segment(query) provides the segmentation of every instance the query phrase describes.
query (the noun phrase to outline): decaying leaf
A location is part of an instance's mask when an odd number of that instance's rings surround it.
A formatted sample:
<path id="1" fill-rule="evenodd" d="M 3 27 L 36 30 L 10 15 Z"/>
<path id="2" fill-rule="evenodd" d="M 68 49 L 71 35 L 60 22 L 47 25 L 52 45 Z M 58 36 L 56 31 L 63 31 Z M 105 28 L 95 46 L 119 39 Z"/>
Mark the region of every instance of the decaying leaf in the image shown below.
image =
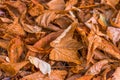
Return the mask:
<path id="1" fill-rule="evenodd" d="M 78 24 L 74 23 L 68 27 L 58 38 L 50 43 L 53 48 L 54 46 L 54 48 L 51 52 L 50 57 L 49 55 L 50 59 L 60 61 L 72 62 L 75 63 L 80 64 L 80 62 L 79 58 L 77 54 L 77 50 L 81 48 L 81 47 L 80 43 L 73 39 L 73 34 L 75 29 L 77 25 Z"/>
<path id="2" fill-rule="evenodd" d="M 30 75 L 26 76 L 19 80 L 64 80 L 66 75 L 67 75 L 67 71 L 63 70 L 52 70 L 50 75 L 48 76 L 46 76 L 42 74 L 39 72 L 34 73 Z"/>
<path id="3" fill-rule="evenodd" d="M 115 8 L 115 5 L 119 3 L 119 0 L 113 0 L 115 1 L 111 0 L 102 0 L 103 3 L 106 3 L 112 7 Z"/>
<path id="4" fill-rule="evenodd" d="M 112 80 L 120 80 L 120 76 L 119 71 L 120 73 L 120 67 L 117 67 L 117 68 L 113 74 Z"/>
<path id="5" fill-rule="evenodd" d="M 108 64 L 108 60 L 102 60 L 98 62 L 89 68 L 89 69 L 86 73 L 86 75 L 94 75 L 99 74 L 103 67 L 104 66 L 107 64 Z"/>
<path id="6" fill-rule="evenodd" d="M 0 80 L 119 80 L 120 54 L 120 0 L 0 0 Z"/>
<path id="7" fill-rule="evenodd" d="M 55 0 L 51 0 L 51 1 L 47 3 L 47 4 L 49 8 L 49 9 L 54 10 L 63 10 L 65 8 L 65 4 L 64 0 L 59 0 L 61 1 Z"/>
<path id="8" fill-rule="evenodd" d="M 91 80 L 93 76 L 91 75 L 86 75 L 84 76 L 83 76 L 75 80 Z"/>
<path id="9" fill-rule="evenodd" d="M 40 69 L 40 71 L 44 74 L 48 74 L 46 73 L 50 74 L 51 72 L 51 68 L 50 64 L 46 63 L 48 62 L 43 61 L 38 58 L 30 56 L 29 55 L 29 60 L 34 66 L 35 64 L 35 67 Z"/>
<path id="10" fill-rule="evenodd" d="M 18 18 L 17 20 L 16 18 L 13 24 L 9 24 L 7 30 L 6 31 L 7 33 L 16 35 L 25 36 L 26 34 L 22 27 L 18 22 Z"/>
<path id="11" fill-rule="evenodd" d="M 1 47 L 5 49 L 7 49 L 9 41 L 8 41 L 1 39 L 0 40 L 0 47 Z"/>
<path id="12" fill-rule="evenodd" d="M 24 45 L 22 41 L 19 37 L 15 37 L 17 38 L 12 39 L 9 44 L 8 49 L 8 56 L 10 60 L 11 63 L 18 62 L 20 58 L 21 54 L 22 56 Z"/>
<path id="13" fill-rule="evenodd" d="M 56 15 L 55 12 L 48 11 L 50 12 L 47 12 L 43 14 L 36 18 L 36 21 L 39 25 L 44 27 L 47 28 L 48 24 L 55 19 Z"/>
<path id="14" fill-rule="evenodd" d="M 45 49 L 49 47 L 49 45 L 48 44 L 59 36 L 62 32 L 63 31 L 57 31 L 59 32 L 54 32 L 49 34 L 35 43 L 35 44 L 32 46 L 38 50 L 42 50 L 40 49 L 43 48 Z M 37 54 L 36 53 L 32 51 L 28 51 L 26 57 L 27 59 L 28 57 L 29 56 L 36 56 Z"/>
<path id="15" fill-rule="evenodd" d="M 107 34 L 111 40 L 112 40 L 115 45 L 117 41 L 118 42 L 120 38 L 120 29 L 119 28 L 109 27 L 108 26 L 107 33 Z"/>
<path id="16" fill-rule="evenodd" d="M 14 75 L 18 73 L 18 71 L 22 68 L 27 64 L 28 64 L 28 61 L 23 61 L 25 62 L 13 63 L 4 63 L 0 64 L 0 69 L 1 69 L 10 75 Z"/>

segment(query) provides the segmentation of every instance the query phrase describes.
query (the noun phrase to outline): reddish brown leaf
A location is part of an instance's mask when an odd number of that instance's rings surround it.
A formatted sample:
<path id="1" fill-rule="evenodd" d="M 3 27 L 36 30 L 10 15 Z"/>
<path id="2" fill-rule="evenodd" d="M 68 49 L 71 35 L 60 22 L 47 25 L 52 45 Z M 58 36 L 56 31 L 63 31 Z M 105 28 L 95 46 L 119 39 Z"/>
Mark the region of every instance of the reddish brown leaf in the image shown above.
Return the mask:
<path id="1" fill-rule="evenodd" d="M 11 64 L 12 63 L 19 61 L 21 54 L 22 56 L 24 45 L 20 38 L 21 37 L 17 37 L 13 39 L 12 39 L 9 44 L 8 49 L 8 56 L 10 60 Z"/>

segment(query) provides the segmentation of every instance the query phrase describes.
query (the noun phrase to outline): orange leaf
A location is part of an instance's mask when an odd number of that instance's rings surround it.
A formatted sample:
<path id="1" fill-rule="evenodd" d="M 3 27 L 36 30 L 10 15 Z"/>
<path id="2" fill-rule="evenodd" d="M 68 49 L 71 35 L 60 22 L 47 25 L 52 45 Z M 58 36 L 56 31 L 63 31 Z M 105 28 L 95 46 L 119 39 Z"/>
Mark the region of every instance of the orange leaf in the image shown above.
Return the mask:
<path id="1" fill-rule="evenodd" d="M 19 37 L 15 37 L 17 38 L 13 38 L 10 42 L 8 48 L 8 56 L 10 60 L 11 63 L 19 61 L 21 54 L 22 56 L 24 44 L 23 43 Z"/>
<path id="2" fill-rule="evenodd" d="M 39 72 L 34 73 L 30 75 L 24 77 L 20 80 L 64 80 L 66 75 L 67 75 L 67 71 L 63 70 L 52 70 L 51 74 L 48 76 L 46 76 Z"/>
<path id="3" fill-rule="evenodd" d="M 27 64 L 28 64 L 28 61 L 23 61 L 25 62 L 15 63 L 4 63 L 0 64 L 0 69 L 1 69 L 10 75 L 14 75 L 22 68 Z"/>
<path id="4" fill-rule="evenodd" d="M 91 80 L 93 76 L 91 75 L 86 75 L 84 76 L 83 76 L 75 80 Z"/>
<path id="5" fill-rule="evenodd" d="M 77 25 L 78 24 L 74 23 L 68 27 L 57 39 L 50 43 L 51 46 L 55 48 L 51 51 L 49 58 L 50 56 L 50 59 L 58 61 L 75 62 L 74 63 L 80 64 L 80 62 L 79 58 L 77 54 L 77 50 L 81 48 L 81 44 L 72 38 L 73 36 L 74 31 Z"/>
<path id="6" fill-rule="evenodd" d="M 65 8 L 65 4 L 64 0 L 59 0 L 61 1 L 55 0 L 51 0 L 51 1 L 47 3 L 47 4 L 49 8 L 49 9 L 54 10 L 63 10 Z"/>

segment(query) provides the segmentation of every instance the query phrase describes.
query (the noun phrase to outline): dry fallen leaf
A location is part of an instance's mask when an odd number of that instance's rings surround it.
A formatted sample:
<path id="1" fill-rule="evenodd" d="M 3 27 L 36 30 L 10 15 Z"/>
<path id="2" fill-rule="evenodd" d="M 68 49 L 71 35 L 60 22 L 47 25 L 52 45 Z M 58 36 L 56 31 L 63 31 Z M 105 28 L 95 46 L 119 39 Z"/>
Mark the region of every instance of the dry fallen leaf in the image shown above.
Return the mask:
<path id="1" fill-rule="evenodd" d="M 99 74 L 103 67 L 104 66 L 107 64 L 108 64 L 108 60 L 102 60 L 96 63 L 92 66 L 90 67 L 86 73 L 86 75 L 94 75 Z"/>
<path id="2" fill-rule="evenodd" d="M 18 73 L 18 71 L 22 68 L 27 64 L 28 64 L 28 61 L 23 61 L 25 62 L 13 63 L 4 63 L 0 64 L 0 69 L 2 69 L 2 70 L 10 75 L 14 75 Z"/>
<path id="3" fill-rule="evenodd" d="M 14 80 L 119 80 L 120 52 L 120 36 L 119 38 L 120 32 L 120 0 L 0 0 L 0 80 L 7 80 L 5 79 Z"/>
<path id="4" fill-rule="evenodd" d="M 91 80 L 93 76 L 91 75 L 86 75 L 84 76 L 83 76 L 75 80 Z"/>
<path id="5" fill-rule="evenodd" d="M 48 5 L 48 6 L 50 10 L 64 10 L 65 6 L 65 4 L 64 0 L 59 0 L 61 1 L 56 0 L 52 0 L 46 4 Z"/>
<path id="6" fill-rule="evenodd" d="M 104 2 L 114 8 L 115 8 L 115 5 L 119 3 L 119 0 L 113 0 L 115 1 L 111 0 L 101 0 Z"/>
<path id="7" fill-rule="evenodd" d="M 39 72 L 34 73 L 30 75 L 26 76 L 19 80 L 64 80 L 66 75 L 67 75 L 67 71 L 63 70 L 52 70 L 50 75 L 48 76 L 46 76 L 42 74 Z"/>
<path id="8" fill-rule="evenodd" d="M 50 64 L 49 64 L 46 62 L 42 60 L 40 60 L 40 59 L 35 57 L 29 56 L 29 58 L 28 58 L 30 62 L 34 65 L 35 65 L 35 67 L 40 69 L 40 70 L 43 74 L 47 74 L 48 72 L 49 76 L 51 72 L 51 68 Z"/>
<path id="9" fill-rule="evenodd" d="M 120 67 L 117 67 L 117 68 L 113 74 L 112 77 L 113 75 L 112 80 L 120 80 L 120 76 L 119 71 L 120 73 Z"/>
<path id="10" fill-rule="evenodd" d="M 55 48 L 51 51 L 49 58 L 50 56 L 50 59 L 58 61 L 62 61 L 71 62 L 78 64 L 80 64 L 80 60 L 77 53 L 77 50 L 81 48 L 81 47 L 80 43 L 75 40 L 72 38 L 73 36 L 74 31 L 77 25 L 78 24 L 74 23 L 68 27 L 59 37 L 50 43 L 51 46 Z"/>
<path id="11" fill-rule="evenodd" d="M 115 45 L 116 45 L 116 41 L 117 43 L 120 39 L 120 29 L 119 28 L 109 27 L 107 29 L 107 34 L 111 40 L 112 40 Z"/>
<path id="12" fill-rule="evenodd" d="M 20 58 L 20 57 L 23 53 L 24 44 L 23 43 L 21 39 L 19 38 L 21 37 L 17 37 L 13 39 L 12 39 L 9 44 L 8 47 L 7 51 L 8 49 L 8 56 L 10 60 L 11 63 L 18 62 Z"/>

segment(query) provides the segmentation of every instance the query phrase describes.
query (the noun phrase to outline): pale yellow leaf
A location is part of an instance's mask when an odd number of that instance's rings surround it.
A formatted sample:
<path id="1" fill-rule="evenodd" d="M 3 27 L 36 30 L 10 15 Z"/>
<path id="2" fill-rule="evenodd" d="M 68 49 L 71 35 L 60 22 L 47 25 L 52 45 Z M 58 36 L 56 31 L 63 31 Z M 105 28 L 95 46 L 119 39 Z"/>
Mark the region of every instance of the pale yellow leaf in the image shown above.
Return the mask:
<path id="1" fill-rule="evenodd" d="M 44 61 L 39 59 L 40 58 L 29 56 L 28 60 L 29 58 L 29 60 L 35 67 L 40 69 L 40 70 L 43 74 L 47 74 L 48 73 L 49 75 L 51 71 L 51 67 L 49 63 L 48 65 L 48 63 Z"/>

